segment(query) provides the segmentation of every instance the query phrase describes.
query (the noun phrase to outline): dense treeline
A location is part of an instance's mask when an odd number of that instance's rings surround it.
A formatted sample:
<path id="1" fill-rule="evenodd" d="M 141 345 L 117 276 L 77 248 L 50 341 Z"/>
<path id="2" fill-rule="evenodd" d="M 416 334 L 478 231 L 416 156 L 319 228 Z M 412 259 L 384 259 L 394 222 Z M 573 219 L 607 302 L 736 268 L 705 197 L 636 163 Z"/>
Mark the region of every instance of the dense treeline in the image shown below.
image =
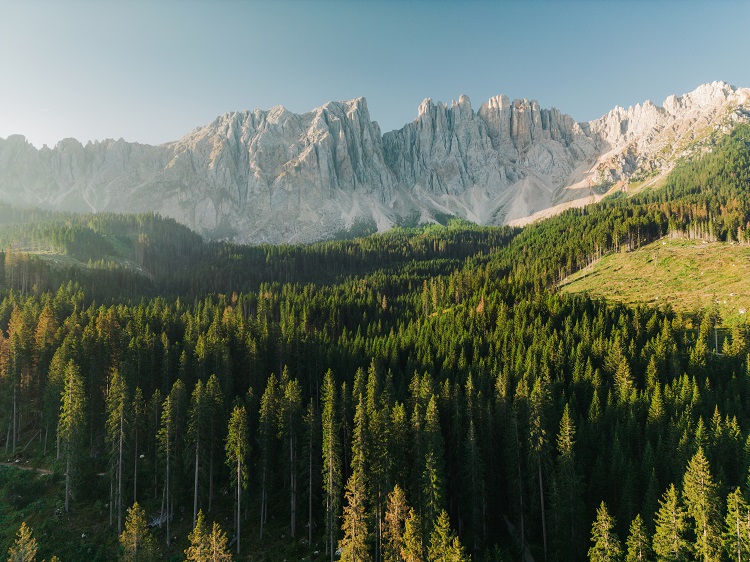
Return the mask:
<path id="1" fill-rule="evenodd" d="M 5 253 L 0 311 L 0 445 L 12 459 L 32 443 L 60 476 L 60 512 L 74 511 L 93 501 L 107 504 L 114 537 L 127 528 L 127 507 L 138 502 L 160 526 L 156 536 L 163 553 L 181 556 L 189 544 L 173 540 L 176 514 L 184 514 L 200 530 L 201 514 L 225 513 L 237 556 L 251 558 L 247 537 L 284 537 L 308 556 L 362 561 L 519 559 L 527 549 L 539 560 L 626 560 L 741 559 L 750 555 L 747 490 L 750 465 L 750 346 L 746 324 L 724 327 L 719 339 L 716 316 L 683 317 L 666 309 L 631 308 L 553 292 L 548 286 L 603 252 L 630 249 L 665 234 L 712 235 L 743 241 L 750 203 L 746 201 L 748 129 L 742 126 L 700 161 L 683 165 L 668 180 L 666 189 L 569 213 L 521 231 L 479 228 L 464 224 L 396 231 L 355 241 L 334 241 L 314 245 L 251 248 L 158 236 L 159 224 L 169 233 L 174 225 L 158 217 L 104 218 L 99 230 L 112 243 L 113 223 L 132 221 L 119 241 L 145 238 L 142 267 L 169 244 L 182 244 L 172 272 L 151 271 L 141 300 L 137 288 L 118 299 L 112 287 L 98 288 L 106 297 L 91 296 L 91 270 L 80 270 L 82 282 L 50 283 L 60 272 L 15 250 Z M 102 472 L 107 484 L 93 485 Z"/>
<path id="2" fill-rule="evenodd" d="M 437 225 L 420 228 L 396 228 L 386 233 L 356 240 L 335 240 L 308 245 L 246 246 L 223 242 L 207 242 L 185 227 L 154 214 L 118 215 L 104 213 L 93 215 L 41 215 L 37 222 L 32 222 L 40 212 L 15 209 L 0 204 L 0 213 L 13 211 L 18 222 L 0 223 L 0 246 L 6 250 L 0 253 L 0 272 L 7 286 L 21 292 L 53 290 L 72 281 L 84 289 L 88 298 L 103 302 L 148 296 L 201 296 L 212 292 L 228 294 L 256 290 L 264 282 L 331 284 L 351 275 L 364 275 L 378 269 L 395 269 L 421 263 L 427 264 L 430 273 L 449 273 L 468 257 L 489 254 L 508 243 L 519 230 L 510 228 L 485 228 L 455 219 L 446 226 Z M 76 258 L 78 265 L 45 256 L 45 251 Z"/>
<path id="3" fill-rule="evenodd" d="M 392 288 L 383 291 L 371 280 L 357 280 L 335 287 L 263 286 L 261 293 L 211 298 L 189 305 L 157 299 L 136 306 L 84 307 L 81 293 L 6 298 L 0 307 L 0 351 L 6 452 L 20 449 L 20 435 L 33 435 L 69 476 L 72 495 L 97 470 L 111 474 L 113 518 L 121 522 L 123 506 L 157 497 L 165 511 L 182 506 L 209 509 L 214 488 L 231 482 L 221 445 L 228 437 L 228 412 L 237 397 L 247 413 L 249 511 L 288 519 L 291 534 L 308 524 L 310 496 L 315 528 L 325 529 L 324 505 L 339 506 L 330 530 L 338 541 L 346 483 L 363 471 L 362 499 L 375 552 L 382 552 L 386 498 L 397 484 L 421 521 L 422 537 L 429 537 L 443 508 L 470 552 L 478 557 L 507 533 L 507 516 L 524 541 L 574 559 L 583 549 L 594 507 L 603 500 L 624 526 L 640 512 L 646 529 L 652 529 L 659 498 L 669 484 L 681 482 L 686 465 L 699 449 L 704 450 L 725 494 L 744 483 L 750 460 L 743 447 L 748 435 L 750 389 L 747 376 L 747 334 L 741 326 L 724 342 L 723 355 L 713 355 L 709 317 L 695 330 L 685 319 L 654 311 L 613 307 L 576 297 L 518 294 L 511 285 L 470 269 L 408 291 L 408 280 L 391 279 Z M 323 485 L 322 465 L 335 473 L 335 483 Z M 336 454 L 326 454 L 325 442 L 333 440 Z M 255 516 L 246 524 L 258 530 Z"/>

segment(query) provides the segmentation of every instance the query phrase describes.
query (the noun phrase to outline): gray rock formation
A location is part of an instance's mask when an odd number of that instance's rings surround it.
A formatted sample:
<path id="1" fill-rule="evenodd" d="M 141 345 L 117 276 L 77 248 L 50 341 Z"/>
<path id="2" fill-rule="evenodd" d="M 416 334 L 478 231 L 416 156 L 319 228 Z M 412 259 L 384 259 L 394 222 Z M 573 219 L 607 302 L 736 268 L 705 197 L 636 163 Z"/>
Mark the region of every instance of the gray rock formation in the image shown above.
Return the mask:
<path id="1" fill-rule="evenodd" d="M 750 91 L 716 82 L 679 97 L 669 96 L 661 108 L 649 102 L 626 109 L 616 108 L 598 120 L 580 124 L 555 109 L 541 109 L 537 102 L 496 96 L 474 111 L 466 95 L 449 105 L 424 100 L 413 123 L 384 135 L 371 119 L 364 98 L 327 104 L 303 115 L 294 114 L 282 108 L 229 113 L 169 144 L 152 146 L 109 140 L 83 144 L 71 138 L 39 151 L 18 135 L 0 141 L 0 198 L 16 204 L 88 212 L 128 212 L 155 211 L 175 218 L 206 236 L 246 242 L 304 242 L 327 238 L 362 221 L 383 230 L 403 221 L 430 222 L 451 214 L 483 224 L 505 224 L 569 205 L 591 201 L 595 188 L 666 174 L 675 160 L 716 129 L 727 129 L 733 122 L 750 120 L 747 108 Z"/>

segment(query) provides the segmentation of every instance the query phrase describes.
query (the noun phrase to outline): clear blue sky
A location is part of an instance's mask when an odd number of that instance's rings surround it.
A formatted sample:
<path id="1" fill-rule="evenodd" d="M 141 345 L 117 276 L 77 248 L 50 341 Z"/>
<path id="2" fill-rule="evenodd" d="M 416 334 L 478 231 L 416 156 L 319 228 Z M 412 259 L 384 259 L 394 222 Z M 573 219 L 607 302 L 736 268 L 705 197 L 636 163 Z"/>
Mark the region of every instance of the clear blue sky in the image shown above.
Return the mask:
<path id="1" fill-rule="evenodd" d="M 413 120 L 420 102 L 426 97 L 447 102 L 463 93 L 470 97 L 475 108 L 495 94 L 537 99 L 544 108 L 553 106 L 581 121 L 598 117 L 616 105 L 628 106 L 649 99 L 660 104 L 669 93 L 685 93 L 706 82 L 721 80 L 740 86 L 750 86 L 750 4 L 747 0 L 703 2 L 677 1 L 556 0 L 476 1 L 299 0 L 206 2 L 177 0 L 77 1 L 0 1 L 0 138 L 19 132 L 39 147 L 70 136 L 82 140 L 116 138 L 154 144 L 173 140 L 227 111 L 281 106 L 302 113 L 329 101 L 366 96 L 371 116 L 386 132 Z"/>

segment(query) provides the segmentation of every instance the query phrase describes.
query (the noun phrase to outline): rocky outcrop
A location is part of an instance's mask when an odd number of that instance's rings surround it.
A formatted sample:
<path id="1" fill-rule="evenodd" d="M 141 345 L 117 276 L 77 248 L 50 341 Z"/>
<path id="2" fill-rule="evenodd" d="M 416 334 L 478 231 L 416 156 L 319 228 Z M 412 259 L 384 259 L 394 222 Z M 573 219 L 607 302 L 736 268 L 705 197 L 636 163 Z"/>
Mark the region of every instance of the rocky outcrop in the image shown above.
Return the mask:
<path id="1" fill-rule="evenodd" d="M 692 92 L 680 96 L 670 95 L 660 108 L 649 101 L 626 109 L 617 107 L 599 119 L 583 125 L 587 134 L 601 142 L 602 155 L 599 159 L 591 181 L 595 184 L 605 184 L 629 179 L 635 174 L 639 177 L 659 175 L 669 171 L 676 159 L 702 147 L 699 141 L 708 139 L 715 130 L 725 131 L 735 123 L 748 120 L 748 102 L 750 98 L 750 89 L 736 88 L 722 82 L 702 85 Z"/>
<path id="2" fill-rule="evenodd" d="M 400 130 L 387 133 L 383 139 L 386 161 L 395 175 L 398 184 L 411 188 L 422 201 L 429 202 L 484 224 L 497 224 L 551 205 L 572 174 L 581 165 L 592 161 L 597 153 L 596 143 L 588 137 L 574 120 L 556 110 L 541 109 L 536 101 L 520 100 L 510 101 L 505 95 L 492 98 L 475 113 L 467 96 L 463 96 L 449 106 L 425 100 L 420 107 L 417 119 Z"/>
<path id="3" fill-rule="evenodd" d="M 543 109 L 534 101 L 492 97 L 475 111 L 466 95 L 448 105 L 424 100 L 413 123 L 384 135 L 371 119 L 364 98 L 327 104 L 301 116 L 279 108 L 229 113 L 169 144 L 152 146 L 109 140 L 84 145 L 73 139 L 65 139 L 53 148 L 36 149 L 18 135 L 0 141 L 0 198 L 18 204 L 82 211 L 140 212 L 150 210 L 173 217 L 209 237 L 248 242 L 303 242 L 327 238 L 355 224 L 367 224 L 382 230 L 400 222 L 430 222 L 447 215 L 458 215 L 483 224 L 503 224 L 570 202 L 585 202 L 600 188 L 633 179 L 658 176 L 716 129 L 727 129 L 732 123 L 749 119 L 747 107 L 750 91 L 716 82 L 679 97 L 670 95 L 661 107 L 648 102 L 626 109 L 616 108 L 598 120 L 580 124 L 555 109 Z"/>

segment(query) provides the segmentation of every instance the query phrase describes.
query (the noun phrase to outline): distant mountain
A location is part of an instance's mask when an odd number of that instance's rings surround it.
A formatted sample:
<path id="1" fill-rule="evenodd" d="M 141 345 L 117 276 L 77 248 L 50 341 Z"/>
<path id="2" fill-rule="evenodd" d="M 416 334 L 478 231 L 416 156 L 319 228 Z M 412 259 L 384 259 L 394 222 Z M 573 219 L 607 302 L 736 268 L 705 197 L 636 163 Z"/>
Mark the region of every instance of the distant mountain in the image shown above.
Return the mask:
<path id="1" fill-rule="evenodd" d="M 78 211 L 157 212 L 176 219 L 209 238 L 255 243 L 305 242 L 404 224 L 435 222 L 456 215 L 481 224 L 519 223 L 569 205 L 583 204 L 611 188 L 662 177 L 679 158 L 710 147 L 706 142 L 715 131 L 727 131 L 733 123 L 750 121 L 750 90 L 715 81 L 682 96 L 669 96 L 660 108 L 649 101 L 626 109 L 617 107 L 596 121 L 580 123 L 554 109 L 541 109 L 537 102 L 494 97 L 474 111 L 466 95 L 449 105 L 424 100 L 415 121 L 385 135 L 370 117 L 365 98 L 329 103 L 306 114 L 294 114 L 279 106 L 271 109 L 229 113 L 171 143 L 153 146 L 110 140 L 83 144 L 71 138 L 38 150 L 18 135 L 0 141 L 0 199 L 19 204 Z"/>

